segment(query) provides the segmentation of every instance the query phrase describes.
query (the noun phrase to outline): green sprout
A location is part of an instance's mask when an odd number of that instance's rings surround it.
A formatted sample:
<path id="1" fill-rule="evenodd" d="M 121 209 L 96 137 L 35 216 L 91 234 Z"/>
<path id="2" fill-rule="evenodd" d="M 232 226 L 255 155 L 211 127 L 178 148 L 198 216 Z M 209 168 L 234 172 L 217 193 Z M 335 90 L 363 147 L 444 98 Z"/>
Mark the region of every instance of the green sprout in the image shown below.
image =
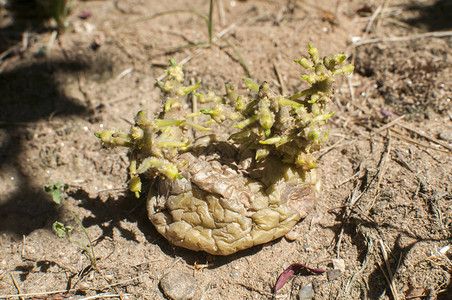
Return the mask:
<path id="1" fill-rule="evenodd" d="M 135 124 L 127 134 L 119 130 L 109 130 L 94 134 L 102 140 L 102 144 L 107 147 L 123 146 L 131 148 L 129 172 L 130 179 L 129 188 L 139 198 L 141 190 L 141 184 L 140 175 L 151 177 L 162 176 L 172 179 L 181 179 L 182 177 L 179 173 L 179 167 L 175 161 L 179 152 L 188 150 L 192 143 L 186 134 L 189 127 L 199 131 L 207 131 L 211 129 L 189 120 L 202 114 L 200 113 L 183 114 L 181 110 L 181 102 L 187 94 L 194 92 L 200 86 L 200 80 L 196 85 L 188 86 L 183 86 L 184 76 L 182 66 L 171 59 L 170 66 L 166 71 L 167 76 L 163 82 L 159 81 L 158 83 L 165 95 L 163 102 L 163 110 L 156 118 L 151 118 L 146 111 L 139 111 L 135 118 Z M 209 96 L 211 100 L 217 99 Z"/>
<path id="2" fill-rule="evenodd" d="M 317 168 L 317 162 L 313 154 L 326 142 L 328 135 L 325 125 L 334 112 L 327 111 L 327 104 L 331 102 L 335 77 L 339 74 L 350 74 L 354 68 L 351 64 L 342 65 L 346 58 L 342 53 L 320 59 L 317 49 L 309 43 L 308 58 L 302 58 L 294 61 L 310 72 L 300 76 L 311 86 L 290 96 L 275 94 L 266 81 L 259 85 L 250 78 L 244 79 L 245 86 L 255 96 L 241 96 L 230 83 L 225 85 L 226 93 L 222 98 L 210 91 L 205 94 L 197 92 L 201 82 L 191 86 L 185 86 L 182 66 L 171 59 L 166 78 L 162 82 L 158 82 L 164 93 L 162 112 L 152 118 L 144 111 L 140 111 L 135 118 L 135 124 L 127 134 L 119 130 L 108 130 L 96 135 L 106 147 L 124 146 L 130 148 L 129 188 L 138 198 L 141 191 L 141 176 L 153 177 L 162 176 L 171 179 L 181 179 L 180 169 L 184 165 L 178 160 L 179 154 L 193 150 L 194 139 L 190 134 L 189 128 L 196 130 L 209 130 L 209 128 L 189 120 L 202 114 L 210 118 L 205 124 L 220 124 L 226 121 L 232 121 L 232 127 L 237 130 L 230 135 L 228 140 L 242 149 L 253 150 L 255 161 L 261 161 L 270 156 L 279 158 L 282 162 L 291 164 L 305 171 Z M 182 111 L 182 104 L 185 96 L 191 92 L 203 104 L 215 103 L 213 107 L 204 108 L 197 112 L 187 114 Z"/>
<path id="3" fill-rule="evenodd" d="M 56 22 L 58 30 L 61 33 L 65 31 L 68 26 L 67 17 L 69 16 L 70 12 L 76 1 L 74 0 L 51 0 L 47 1 L 37 1 L 43 8 L 46 14 L 50 17 Z"/>
<path id="4" fill-rule="evenodd" d="M 57 221 L 53 223 L 52 228 L 57 236 L 57 237 L 62 238 L 67 237 L 69 241 L 77 244 L 81 246 L 84 250 L 93 268 L 96 268 L 97 260 L 96 258 L 92 241 L 86 229 L 82 224 L 81 220 L 77 216 L 68 206 L 65 201 L 66 193 L 69 187 L 68 185 L 58 181 L 54 184 L 49 184 L 44 187 L 44 191 L 50 195 L 51 195 L 54 202 L 59 205 L 63 205 L 71 214 L 75 220 L 77 224 L 81 227 L 87 239 L 89 244 L 87 245 L 81 241 L 75 240 L 72 238 L 71 234 L 73 227 L 62 223 Z"/>
<path id="5" fill-rule="evenodd" d="M 347 56 L 340 54 L 325 58 L 321 60 L 318 55 L 318 50 L 309 43 L 309 59 L 305 58 L 294 60 L 306 69 L 314 71 L 310 74 L 305 74 L 300 76 L 309 83 L 310 87 L 291 96 L 279 95 L 274 93 L 266 82 L 259 85 L 249 78 L 244 80 L 247 89 L 258 93 L 252 98 L 241 97 L 232 92 L 231 86 L 226 86 L 229 100 L 234 103 L 235 110 L 240 116 L 235 126 L 239 131 L 231 135 L 230 139 L 239 144 L 245 144 L 248 148 L 256 150 L 255 160 L 261 160 L 271 154 L 280 157 L 284 162 L 292 163 L 301 168 L 307 170 L 318 167 L 316 161 L 312 153 L 319 150 L 328 138 L 328 131 L 324 128 L 327 121 L 334 113 L 325 110 L 333 95 L 334 77 L 339 74 L 350 74 L 355 68 L 351 65 L 341 66 Z M 215 121 L 228 119 L 228 115 L 223 115 L 208 113 Z M 201 112 L 206 113 L 207 109 Z"/>

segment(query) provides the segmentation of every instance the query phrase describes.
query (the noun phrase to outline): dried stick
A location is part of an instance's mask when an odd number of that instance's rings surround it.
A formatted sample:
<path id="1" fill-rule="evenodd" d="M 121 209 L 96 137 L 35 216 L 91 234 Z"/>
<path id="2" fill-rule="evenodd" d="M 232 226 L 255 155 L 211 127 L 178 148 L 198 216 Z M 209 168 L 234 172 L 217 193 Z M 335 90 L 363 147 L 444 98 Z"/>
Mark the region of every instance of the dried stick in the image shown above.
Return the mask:
<path id="1" fill-rule="evenodd" d="M 337 188 L 348 182 L 361 174 L 363 170 L 362 169 L 363 162 L 361 162 L 359 166 L 358 171 L 355 173 L 350 177 L 344 180 L 338 184 L 335 185 L 335 188 Z"/>
<path id="2" fill-rule="evenodd" d="M 225 26 L 226 22 L 225 19 L 225 15 L 223 2 L 222 0 L 218 0 L 216 1 L 217 3 L 219 15 L 220 24 L 221 26 Z"/>
<path id="3" fill-rule="evenodd" d="M 352 210 L 352 208 L 357 201 L 361 198 L 364 193 L 364 192 L 358 195 L 357 194 L 359 187 L 358 183 L 351 193 L 348 198 L 348 204 L 345 209 L 344 216 L 344 221 L 342 224 L 338 240 L 336 244 L 337 258 L 340 258 L 341 245 L 343 234 L 345 229 L 345 225 L 349 218 Z"/>
<path id="4" fill-rule="evenodd" d="M 421 132 L 405 124 L 401 123 L 397 124 L 397 125 L 402 127 L 408 130 L 413 132 L 422 137 L 443 147 L 451 151 L 452 151 L 452 147 L 445 143 L 436 139 Z"/>
<path id="5" fill-rule="evenodd" d="M 449 153 L 449 151 L 438 148 L 432 147 L 431 145 L 422 143 L 418 141 L 407 137 L 401 134 L 400 134 L 392 128 L 390 128 L 392 136 L 393 136 L 399 139 L 404 140 L 413 144 L 423 147 L 435 150 L 441 152 L 445 153 Z"/>
<path id="6" fill-rule="evenodd" d="M 0 295 L 0 299 L 5 299 L 18 297 L 20 298 L 24 297 L 26 298 L 30 298 L 42 296 L 47 296 L 57 294 L 65 294 L 70 292 L 74 292 L 78 289 L 76 288 L 72 288 L 74 289 L 64 290 L 60 290 L 44 292 L 28 293 L 24 293 L 22 294 L 18 289 L 19 293 L 17 294 Z M 132 282 L 144 276 L 150 276 L 149 273 L 145 273 L 135 277 L 114 283 L 108 284 L 107 285 L 94 288 L 94 290 L 103 290 L 111 288 Z M 96 296 L 111 297 L 108 295 L 114 295 L 112 294 L 100 294 Z M 121 296 L 118 294 L 113 296 L 118 298 Z M 92 299 L 90 298 L 82 298 L 85 299 Z"/>
<path id="7" fill-rule="evenodd" d="M 389 129 L 388 132 L 388 144 L 385 152 L 383 155 L 382 160 L 380 166 L 381 166 L 379 171 L 376 189 L 374 194 L 374 198 L 368 210 L 370 211 L 375 203 L 380 189 L 381 180 L 386 172 L 387 167 L 387 163 L 389 159 L 391 150 L 391 135 Z"/>
<path id="8" fill-rule="evenodd" d="M 365 29 L 364 34 L 365 35 L 369 33 L 373 24 L 373 23 L 378 15 L 379 15 L 382 10 L 382 6 L 378 6 L 378 7 L 372 15 Z"/>
<path id="9" fill-rule="evenodd" d="M 113 298 L 118 298 L 119 296 L 120 295 L 112 294 L 100 294 L 96 295 L 83 298 L 80 298 L 80 300 L 89 300 L 96 299 Z"/>
<path id="10" fill-rule="evenodd" d="M 382 131 L 393 126 L 400 121 L 406 116 L 404 115 L 401 116 L 395 119 L 383 126 L 379 128 L 374 130 L 374 134 L 380 133 Z"/>
<path id="11" fill-rule="evenodd" d="M 398 300 L 399 298 L 397 290 L 394 283 L 394 280 L 391 268 L 389 262 L 388 257 L 383 240 L 381 238 L 377 241 L 379 241 L 380 246 L 383 257 L 388 274 L 387 275 L 384 271 L 383 273 L 389 285 L 394 298 L 394 300 Z"/>
<path id="12" fill-rule="evenodd" d="M 385 0 L 381 8 L 383 12 L 385 10 L 386 10 L 389 4 L 389 1 L 391 0 Z M 378 19 L 376 24 L 376 28 L 379 28 L 381 26 L 382 20 L 383 19 L 381 15 L 380 15 Z"/>
<path id="13" fill-rule="evenodd" d="M 278 80 L 280 87 L 280 91 L 282 95 L 284 95 L 286 90 L 284 82 L 277 66 L 275 62 L 273 62 L 273 64 L 274 70 Z"/>
<path id="14" fill-rule="evenodd" d="M 17 290 L 20 295 L 21 293 L 21 292 L 20 288 L 17 283 L 13 275 L 11 273 L 10 275 L 14 285 Z M 18 296 L 20 300 L 23 300 L 24 298 L 22 296 Z"/>
<path id="15" fill-rule="evenodd" d="M 385 38 L 378 38 L 360 41 L 354 43 L 354 47 L 358 47 L 364 45 L 376 43 L 395 42 L 405 41 L 410 40 L 426 38 L 431 37 L 441 37 L 452 36 L 452 31 L 435 31 L 433 32 L 429 32 L 425 33 L 406 36 L 400 36 Z"/>
<path id="16" fill-rule="evenodd" d="M 352 76 L 347 76 L 346 78 L 348 86 L 351 99 L 351 103 L 355 103 L 355 99 L 353 87 L 351 83 L 350 77 Z"/>

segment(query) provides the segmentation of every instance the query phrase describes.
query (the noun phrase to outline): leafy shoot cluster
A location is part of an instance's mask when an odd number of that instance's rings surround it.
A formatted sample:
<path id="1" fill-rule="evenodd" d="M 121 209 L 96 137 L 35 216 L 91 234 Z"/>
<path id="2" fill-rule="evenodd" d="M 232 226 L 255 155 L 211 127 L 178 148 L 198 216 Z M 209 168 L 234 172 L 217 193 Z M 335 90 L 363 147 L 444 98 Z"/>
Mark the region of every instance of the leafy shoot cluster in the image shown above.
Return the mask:
<path id="1" fill-rule="evenodd" d="M 311 86 L 290 96 L 275 94 L 266 81 L 259 85 L 250 78 L 244 79 L 245 86 L 255 96 L 243 96 L 230 84 L 225 84 L 226 94 L 221 97 L 210 91 L 204 94 L 197 92 L 201 82 L 185 87 L 183 67 L 171 58 L 169 67 L 166 71 L 167 76 L 165 80 L 158 83 L 165 95 L 161 112 L 153 118 L 145 111 L 139 111 L 135 118 L 135 124 L 128 133 L 118 130 L 109 130 L 96 134 L 105 147 L 125 146 L 131 149 L 129 172 L 130 177 L 129 188 L 138 198 L 141 191 L 140 175 L 145 174 L 151 176 L 164 176 L 170 179 L 180 179 L 179 169 L 184 164 L 176 158 L 180 154 L 193 148 L 193 139 L 189 138 L 188 129 L 192 128 L 199 131 L 210 131 L 209 126 L 214 123 L 221 124 L 227 120 L 233 121 L 235 132 L 230 135 L 228 140 L 242 148 L 254 150 L 254 160 L 260 161 L 271 155 L 305 170 L 309 170 L 318 167 L 313 153 L 319 150 L 328 138 L 328 132 L 325 127 L 327 120 L 335 113 L 327 111 L 327 105 L 332 99 L 335 76 L 339 74 L 352 74 L 354 65 L 343 64 L 346 58 L 342 53 L 321 59 L 318 54 L 318 50 L 309 43 L 308 58 L 298 59 L 294 61 L 311 73 L 300 76 Z M 184 97 L 191 93 L 197 97 L 200 103 L 211 103 L 211 107 L 188 113 L 181 110 Z M 201 114 L 209 116 L 209 120 L 203 124 L 192 121 Z"/>

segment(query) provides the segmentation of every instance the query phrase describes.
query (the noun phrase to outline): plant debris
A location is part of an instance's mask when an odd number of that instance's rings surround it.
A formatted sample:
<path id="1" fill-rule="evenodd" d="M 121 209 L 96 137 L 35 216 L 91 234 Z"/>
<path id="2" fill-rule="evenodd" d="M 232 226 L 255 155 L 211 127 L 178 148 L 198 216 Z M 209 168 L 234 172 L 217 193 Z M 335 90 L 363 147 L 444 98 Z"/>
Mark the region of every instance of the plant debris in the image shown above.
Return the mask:
<path id="1" fill-rule="evenodd" d="M 292 263 L 287 269 L 282 272 L 277 281 L 274 287 L 274 291 L 275 293 L 284 286 L 295 273 L 299 273 L 304 270 L 308 270 L 308 271 L 317 275 L 324 274 L 325 270 L 317 268 L 312 268 L 300 263 Z"/>

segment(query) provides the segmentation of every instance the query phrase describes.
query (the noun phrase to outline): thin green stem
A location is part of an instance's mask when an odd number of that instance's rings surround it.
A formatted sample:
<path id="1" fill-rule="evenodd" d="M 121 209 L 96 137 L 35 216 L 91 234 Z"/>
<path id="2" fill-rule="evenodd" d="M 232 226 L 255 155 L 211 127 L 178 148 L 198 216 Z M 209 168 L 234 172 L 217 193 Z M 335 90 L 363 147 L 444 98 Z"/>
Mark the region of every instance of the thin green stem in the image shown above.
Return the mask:
<path id="1" fill-rule="evenodd" d="M 212 45 L 212 32 L 213 14 L 213 9 L 214 5 L 213 0 L 210 0 L 209 15 L 207 20 L 206 21 L 208 30 L 209 40 L 209 45 Z"/>
<path id="2" fill-rule="evenodd" d="M 238 50 L 234 47 L 232 43 L 231 43 L 225 38 L 221 38 L 233 51 L 238 58 L 240 63 L 244 69 L 247 74 L 248 77 L 250 78 L 254 78 L 251 72 L 247 66 L 242 56 Z"/>
<path id="3" fill-rule="evenodd" d="M 249 118 L 244 120 L 233 126 L 233 128 L 235 128 L 242 129 L 251 124 L 255 122 L 259 119 L 259 117 L 258 115 L 254 115 L 250 117 Z"/>
<path id="4" fill-rule="evenodd" d="M 96 268 L 96 261 L 97 260 L 93 259 L 92 255 L 89 250 L 87 246 L 83 243 L 77 240 L 75 240 L 71 237 L 70 233 L 66 233 L 68 234 L 68 238 L 71 243 L 75 243 L 77 244 L 85 250 L 90 261 L 92 266 L 95 268 Z"/>
<path id="5" fill-rule="evenodd" d="M 77 223 L 82 229 L 89 242 L 90 247 L 91 249 L 91 253 L 86 245 L 78 241 L 72 240 L 70 236 L 69 237 L 70 240 L 79 244 L 87 251 L 90 261 L 94 268 L 96 267 L 97 260 L 94 251 L 94 249 L 92 241 L 86 229 L 83 225 L 81 221 L 77 216 L 69 207 L 63 199 L 61 202 L 65 208 L 69 211 Z"/>
<path id="6" fill-rule="evenodd" d="M 304 90 L 293 95 L 289 97 L 289 100 L 295 100 L 301 97 L 314 94 L 316 90 L 312 88 L 307 88 L 309 89 Z"/>

